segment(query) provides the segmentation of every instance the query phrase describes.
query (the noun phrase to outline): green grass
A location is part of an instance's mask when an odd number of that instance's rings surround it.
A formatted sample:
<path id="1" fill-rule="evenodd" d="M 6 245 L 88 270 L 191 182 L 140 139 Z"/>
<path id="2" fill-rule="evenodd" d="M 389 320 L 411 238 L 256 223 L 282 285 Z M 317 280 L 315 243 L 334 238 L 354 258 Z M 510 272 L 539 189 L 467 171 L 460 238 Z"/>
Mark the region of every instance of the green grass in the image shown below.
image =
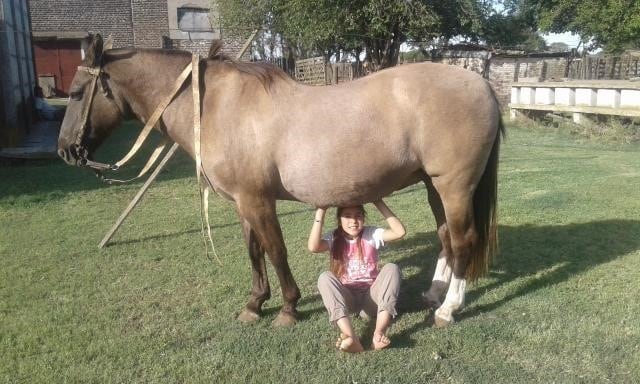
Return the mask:
<path id="1" fill-rule="evenodd" d="M 467 304 L 454 325 L 445 329 L 430 328 L 419 294 L 429 286 L 438 246 L 424 188 L 415 186 L 396 193 L 387 201 L 408 227 L 407 239 L 389 246 L 382 257 L 403 267 L 400 314 L 390 334 L 394 348 L 354 356 L 341 354 L 331 346 L 338 332 L 331 328 L 315 286 L 318 275 L 327 267 L 327 257 L 305 251 L 314 209 L 301 203 L 280 202 L 278 208 L 294 274 L 303 294 L 299 307 L 302 321 L 290 329 L 275 329 L 270 325 L 282 304 L 278 282 L 271 268 L 272 299 L 266 302 L 264 319 L 252 325 L 242 325 L 233 318 L 246 302 L 250 289 L 250 265 L 233 206 L 217 197 L 211 199 L 211 219 L 216 247 L 224 265 L 207 258 L 200 233 L 199 204 L 192 162 L 182 154 L 174 158 L 105 250 L 96 246 L 141 185 L 103 186 L 89 172 L 66 166 L 59 160 L 0 167 L 0 383 L 127 383 L 131 382 L 188 383 L 393 383 L 634 382 L 640 375 L 640 148 L 578 142 L 554 130 L 510 127 L 501 155 L 499 208 L 501 252 L 487 277 L 467 288 Z M 121 131 L 98 156 L 101 160 L 116 159 L 125 152 L 132 137 Z M 379 223 L 380 218 L 371 207 L 368 222 Z M 356 320 L 359 332 L 368 332 L 367 324 Z"/>

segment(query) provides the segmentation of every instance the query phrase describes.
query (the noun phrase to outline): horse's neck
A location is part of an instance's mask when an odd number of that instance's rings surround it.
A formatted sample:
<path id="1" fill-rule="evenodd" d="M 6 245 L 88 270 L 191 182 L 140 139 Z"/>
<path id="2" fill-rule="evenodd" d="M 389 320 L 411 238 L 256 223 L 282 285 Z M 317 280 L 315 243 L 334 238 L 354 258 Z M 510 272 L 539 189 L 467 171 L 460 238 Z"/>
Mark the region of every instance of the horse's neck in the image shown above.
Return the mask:
<path id="1" fill-rule="evenodd" d="M 159 53 L 141 51 L 128 58 L 115 61 L 110 75 L 118 83 L 121 94 L 133 115 L 142 122 L 148 121 L 158 106 L 173 88 L 176 80 L 189 62 L 188 58 L 180 56 L 163 55 Z"/>

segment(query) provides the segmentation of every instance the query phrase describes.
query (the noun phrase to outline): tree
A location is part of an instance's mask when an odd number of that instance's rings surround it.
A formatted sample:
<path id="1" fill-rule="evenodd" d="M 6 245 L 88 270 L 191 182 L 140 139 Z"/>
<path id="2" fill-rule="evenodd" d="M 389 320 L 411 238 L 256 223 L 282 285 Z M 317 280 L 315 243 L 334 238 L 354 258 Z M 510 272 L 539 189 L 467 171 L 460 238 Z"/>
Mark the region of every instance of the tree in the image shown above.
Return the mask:
<path id="1" fill-rule="evenodd" d="M 361 52 L 365 52 L 365 60 L 369 61 L 374 69 L 396 65 L 401 44 L 409 40 L 418 41 L 440 39 L 447 41 L 453 36 L 462 35 L 476 37 L 481 30 L 483 16 L 487 10 L 486 0 L 452 0 L 447 2 L 423 0 L 220 0 L 212 0 L 217 2 L 224 29 L 232 31 L 260 28 L 270 31 L 271 36 L 279 36 L 293 49 L 300 53 L 319 53 L 329 57 L 345 52 L 358 58 Z"/>
<path id="2" fill-rule="evenodd" d="M 494 13 L 486 20 L 483 37 L 488 45 L 499 48 L 519 49 L 530 52 L 533 51 L 543 51 L 546 47 L 544 40 L 537 31 L 536 28 L 532 27 L 528 15 L 517 12 L 504 14 L 500 13 Z"/>
<path id="3" fill-rule="evenodd" d="M 625 48 L 640 47 L 640 3 L 636 0 L 508 0 L 507 6 L 524 12 L 532 16 L 532 21 L 544 32 L 572 32 L 580 35 L 584 42 L 591 41 L 590 49 L 601 47 L 610 52 L 620 51 Z"/>

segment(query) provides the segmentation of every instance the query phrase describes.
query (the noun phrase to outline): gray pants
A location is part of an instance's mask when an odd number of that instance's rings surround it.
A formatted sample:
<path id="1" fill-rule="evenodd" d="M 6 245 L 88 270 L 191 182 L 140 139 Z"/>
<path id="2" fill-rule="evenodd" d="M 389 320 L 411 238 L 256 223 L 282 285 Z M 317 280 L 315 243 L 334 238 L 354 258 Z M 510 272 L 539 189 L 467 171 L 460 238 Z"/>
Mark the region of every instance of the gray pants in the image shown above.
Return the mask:
<path id="1" fill-rule="evenodd" d="M 370 317 L 376 317 L 377 313 L 383 311 L 387 311 L 394 317 L 397 315 L 395 307 L 399 293 L 400 283 L 400 271 L 397 265 L 390 263 L 384 266 L 380 271 L 376 279 L 370 287 L 356 288 L 345 286 L 340 281 L 332 272 L 327 271 L 322 273 L 318 280 L 318 288 L 332 323 L 352 313 L 356 313 L 363 311 Z"/>

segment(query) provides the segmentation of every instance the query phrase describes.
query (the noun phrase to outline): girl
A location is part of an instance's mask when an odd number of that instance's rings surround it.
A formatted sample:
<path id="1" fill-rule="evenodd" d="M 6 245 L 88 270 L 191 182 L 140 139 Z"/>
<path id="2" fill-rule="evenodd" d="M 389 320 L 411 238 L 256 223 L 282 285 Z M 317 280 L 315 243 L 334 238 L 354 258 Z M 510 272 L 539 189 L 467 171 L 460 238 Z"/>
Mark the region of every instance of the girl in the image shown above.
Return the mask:
<path id="1" fill-rule="evenodd" d="M 330 270 L 321 274 L 318 281 L 318 287 L 331 322 L 337 325 L 342 333 L 335 346 L 343 351 L 354 353 L 363 351 L 362 344 L 353 329 L 349 314 L 360 312 L 370 317 L 377 317 L 372 343 L 373 349 L 378 350 L 387 347 L 390 343 L 386 332 L 396 314 L 395 306 L 399 292 L 400 278 L 399 268 L 393 263 L 386 264 L 380 271 L 378 267 L 378 249 L 387 242 L 402 238 L 406 232 L 404 226 L 383 201 L 379 200 L 373 203 L 386 220 L 388 228 L 380 228 L 364 226 L 365 212 L 363 206 L 341 207 L 337 209 L 338 228 L 322 237 L 322 228 L 326 210 L 318 207 L 308 241 L 308 249 L 314 253 L 330 251 Z"/>

